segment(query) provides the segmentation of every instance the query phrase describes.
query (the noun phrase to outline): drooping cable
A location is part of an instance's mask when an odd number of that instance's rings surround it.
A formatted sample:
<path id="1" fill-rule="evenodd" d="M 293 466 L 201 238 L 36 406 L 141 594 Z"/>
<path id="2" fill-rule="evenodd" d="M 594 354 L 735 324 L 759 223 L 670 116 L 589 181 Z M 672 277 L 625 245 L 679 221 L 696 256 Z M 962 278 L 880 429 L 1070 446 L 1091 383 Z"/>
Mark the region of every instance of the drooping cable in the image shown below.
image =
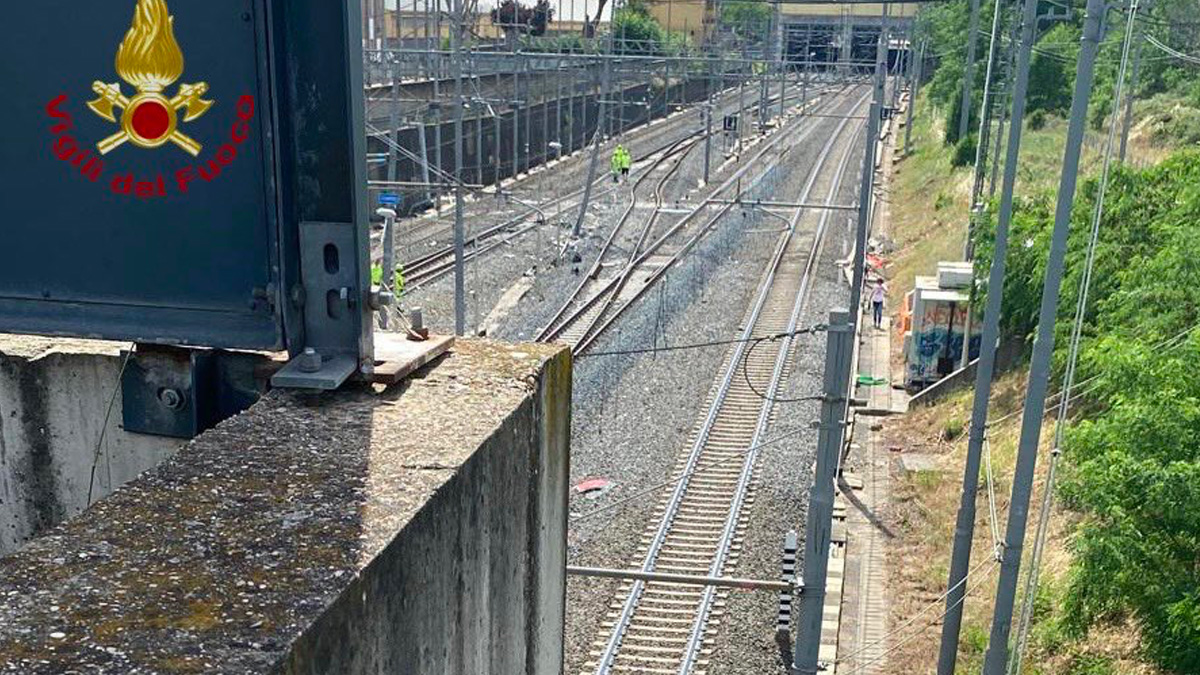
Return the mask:
<path id="1" fill-rule="evenodd" d="M 911 625 L 931 608 L 939 607 L 949 593 L 982 570 L 986 573 L 972 585 L 968 587 L 963 595 L 933 619 L 882 652 L 855 666 L 852 670 L 846 671 L 840 675 L 860 675 L 870 666 L 924 634 L 923 629 L 936 624 L 974 592 L 990 578 L 990 574 L 999 565 L 999 561 L 993 558 L 988 558 L 983 561 L 973 570 L 938 599 L 932 602 L 900 626 L 869 644 L 843 657 L 838 657 L 836 663 L 842 663 L 869 648 L 881 643 L 901 629 Z"/>
<path id="2" fill-rule="evenodd" d="M 90 506 L 93 502 L 93 495 L 95 480 L 95 476 L 108 425 L 117 397 L 121 390 L 121 384 L 124 373 L 135 348 L 135 344 L 130 344 L 129 348 L 125 353 L 118 371 L 94 449 L 92 461 L 90 469 L 88 489 L 86 504 Z M 111 473 L 110 472 L 108 490 L 112 489 Z"/>

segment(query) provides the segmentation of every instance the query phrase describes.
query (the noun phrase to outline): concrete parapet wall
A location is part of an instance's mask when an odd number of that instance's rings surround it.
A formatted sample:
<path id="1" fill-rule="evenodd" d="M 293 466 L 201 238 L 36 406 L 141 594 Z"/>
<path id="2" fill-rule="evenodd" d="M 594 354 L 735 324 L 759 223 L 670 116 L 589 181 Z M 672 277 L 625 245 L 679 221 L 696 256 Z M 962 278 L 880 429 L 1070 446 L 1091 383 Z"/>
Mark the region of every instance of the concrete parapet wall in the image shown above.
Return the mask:
<path id="1" fill-rule="evenodd" d="M 977 368 L 979 359 L 975 358 L 966 366 L 955 371 L 935 383 L 915 394 L 909 399 L 909 406 L 932 405 L 959 391 L 972 387 L 975 383 Z M 1005 373 L 1026 357 L 1027 347 L 1023 340 L 1011 339 L 1000 343 L 996 354 L 995 373 Z"/>
<path id="2" fill-rule="evenodd" d="M 569 445 L 570 355 L 562 347 L 460 341 L 452 354 L 381 394 L 366 388 L 313 397 L 274 391 L 248 411 L 199 436 L 170 459 L 72 520 L 0 562 L 0 673 L 432 673 L 555 674 L 561 671 Z"/>
<path id="3" fill-rule="evenodd" d="M 122 343 L 0 335 L 0 555 L 7 554 L 47 529 L 81 512 L 87 505 L 89 486 L 96 500 L 160 462 L 183 444 L 178 439 L 132 434 L 121 428 L 121 399 L 119 390 L 105 429 L 105 417 L 114 388 L 118 388 Z"/>

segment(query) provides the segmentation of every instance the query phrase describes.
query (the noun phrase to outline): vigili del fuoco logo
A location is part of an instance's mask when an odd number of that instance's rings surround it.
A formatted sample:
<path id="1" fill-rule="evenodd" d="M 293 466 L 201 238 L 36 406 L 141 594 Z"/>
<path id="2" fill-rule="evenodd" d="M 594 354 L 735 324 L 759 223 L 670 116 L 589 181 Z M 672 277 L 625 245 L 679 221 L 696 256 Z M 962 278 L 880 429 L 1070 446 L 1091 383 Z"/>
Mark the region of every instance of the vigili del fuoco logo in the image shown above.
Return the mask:
<path id="1" fill-rule="evenodd" d="M 131 27 L 116 50 L 115 73 L 136 92 L 126 97 L 120 83 L 96 80 L 91 87 L 98 98 L 87 103 L 88 108 L 100 117 L 119 126 L 117 131 L 95 143 L 94 151 L 68 132 L 74 129 L 72 114 L 64 109 L 70 99 L 68 94 L 61 94 L 46 105 L 46 112 L 52 120 L 53 154 L 92 182 L 101 183 L 103 178 L 112 192 L 147 199 L 166 196 L 169 189 L 186 195 L 190 184 L 198 179 L 211 183 L 236 159 L 239 147 L 248 140 L 255 108 L 254 98 L 248 94 L 240 95 L 235 106 L 235 117 L 226 139 L 207 160 L 198 165 L 177 168 L 167 180 L 162 172 L 149 176 L 136 176 L 129 172 L 107 170 L 106 157 L 126 144 L 134 151 L 157 151 L 168 143 L 197 158 L 205 147 L 180 127 L 205 115 L 218 101 L 203 98 L 209 93 L 209 85 L 203 81 L 180 84 L 171 97 L 168 89 L 183 76 L 185 65 L 184 53 L 176 39 L 174 21 L 165 0 L 137 0 Z"/>

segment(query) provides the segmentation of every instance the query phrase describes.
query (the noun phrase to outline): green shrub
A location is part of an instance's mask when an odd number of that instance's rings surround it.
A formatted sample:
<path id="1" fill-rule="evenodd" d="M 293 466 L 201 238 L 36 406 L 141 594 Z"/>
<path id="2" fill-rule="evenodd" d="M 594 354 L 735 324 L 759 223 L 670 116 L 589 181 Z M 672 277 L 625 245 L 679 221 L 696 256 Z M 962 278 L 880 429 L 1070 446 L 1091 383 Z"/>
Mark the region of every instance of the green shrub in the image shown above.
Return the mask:
<path id="1" fill-rule="evenodd" d="M 1044 128 L 1047 121 L 1047 117 L 1045 111 L 1041 110 L 1037 110 L 1028 116 L 1028 125 L 1029 129 L 1036 131 Z"/>
<path id="2" fill-rule="evenodd" d="M 1074 658 L 1066 675 L 1117 675 L 1117 673 L 1111 659 L 1102 655 L 1084 654 Z"/>
<path id="3" fill-rule="evenodd" d="M 973 166 L 976 158 L 977 146 L 977 138 L 975 134 L 971 134 L 966 137 L 958 141 L 954 149 L 951 159 L 951 166 L 958 167 Z"/>
<path id="4" fill-rule="evenodd" d="M 963 420 L 956 418 L 950 418 L 943 424 L 942 439 L 948 442 L 953 441 L 962 436 L 965 426 Z"/>
<path id="5" fill-rule="evenodd" d="M 1075 62 L 1077 58 L 1081 32 L 1079 27 L 1071 23 L 1060 23 L 1046 33 L 1039 42 L 1040 50 L 1033 55 L 1030 67 L 1026 116 L 1038 111 L 1062 114 L 1070 109 L 1075 77 Z"/>

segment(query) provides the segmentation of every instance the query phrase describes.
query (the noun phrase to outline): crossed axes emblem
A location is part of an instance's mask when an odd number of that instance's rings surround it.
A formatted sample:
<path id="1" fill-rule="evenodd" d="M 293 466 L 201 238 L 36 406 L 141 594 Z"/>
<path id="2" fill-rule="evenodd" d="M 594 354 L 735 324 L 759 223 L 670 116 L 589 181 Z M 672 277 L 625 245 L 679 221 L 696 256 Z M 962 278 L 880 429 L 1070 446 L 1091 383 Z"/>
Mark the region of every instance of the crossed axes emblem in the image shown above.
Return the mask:
<path id="1" fill-rule="evenodd" d="M 132 98 L 125 97 L 119 84 L 95 81 L 91 88 L 100 97 L 88 103 L 88 107 L 99 116 L 112 122 L 119 121 L 113 111 L 118 108 L 122 111 L 120 122 L 122 129 L 97 143 L 97 150 L 104 155 L 128 141 L 145 148 L 158 147 L 170 141 L 195 157 L 200 153 L 202 145 L 177 129 L 179 114 L 183 110 L 183 122 L 192 121 L 207 112 L 214 102 L 201 98 L 208 90 L 208 84 L 203 82 L 181 85 L 176 95 L 169 99 L 155 91 L 141 91 Z"/>

